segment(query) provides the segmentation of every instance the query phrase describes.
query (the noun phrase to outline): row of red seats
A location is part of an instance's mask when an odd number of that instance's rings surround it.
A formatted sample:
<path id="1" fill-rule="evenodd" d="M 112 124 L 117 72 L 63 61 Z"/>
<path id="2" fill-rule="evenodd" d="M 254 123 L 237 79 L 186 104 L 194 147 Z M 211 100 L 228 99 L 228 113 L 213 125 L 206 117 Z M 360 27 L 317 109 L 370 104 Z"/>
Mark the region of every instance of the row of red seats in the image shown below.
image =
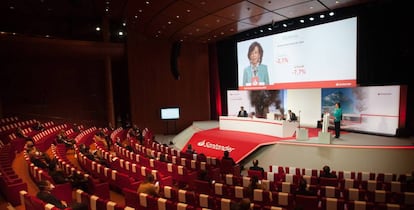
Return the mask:
<path id="1" fill-rule="evenodd" d="M 19 195 L 22 205 L 24 205 L 26 210 L 62 210 L 52 204 L 47 203 L 41 200 L 35 196 L 28 194 L 27 190 L 21 190 L 20 192 L 19 190 Z M 71 210 L 71 208 L 66 208 L 63 210 Z"/>
<path id="2" fill-rule="evenodd" d="M 386 172 L 381 172 L 377 173 L 373 172 L 351 171 L 337 170 L 333 170 L 332 173 L 337 175 L 337 179 L 354 179 L 363 181 L 372 180 L 380 181 L 385 182 L 397 181 L 404 182 L 407 178 L 407 176 L 411 176 L 411 174 L 398 174 Z M 281 174 L 309 175 L 310 176 L 319 176 L 322 171 L 321 169 L 301 168 L 284 166 L 269 165 L 269 172 Z"/>
<path id="3" fill-rule="evenodd" d="M 82 169 L 94 177 L 99 179 L 105 182 L 109 182 L 110 188 L 120 192 L 121 189 L 125 187 L 135 189 L 137 189 L 140 180 L 137 180 L 124 173 L 122 173 L 107 167 L 95 161 L 91 160 L 77 150 L 75 146 L 75 151 L 77 159 Z"/>
<path id="4" fill-rule="evenodd" d="M 20 205 L 19 192 L 21 190 L 27 190 L 28 186 L 16 173 L 12 167 L 12 162 L 15 157 L 14 149 L 13 151 L 11 144 L 1 145 L 0 150 L 0 191 L 7 201 L 11 203 L 14 206 Z"/>
<path id="5" fill-rule="evenodd" d="M 29 174 L 34 182 L 37 183 L 41 181 L 42 180 L 48 180 L 55 185 L 55 187 L 51 192 L 52 194 L 60 200 L 62 200 L 68 203 L 72 201 L 72 188 L 71 183 L 56 184 L 52 178 L 48 173 L 47 170 L 44 170 L 34 165 L 31 161 L 26 151 L 23 151 L 23 155 L 26 162 L 28 166 L 29 172 Z"/>
<path id="6" fill-rule="evenodd" d="M 133 161 L 129 161 L 117 156 L 115 156 L 104 147 L 101 142 L 96 143 L 96 147 L 97 151 L 100 155 L 102 157 L 109 163 L 111 169 L 119 172 L 124 173 L 138 180 L 144 180 L 147 174 L 151 173 L 158 180 L 165 184 L 172 184 L 173 178 L 171 175 L 160 172 L 161 171 L 150 167 L 147 165 L 143 165 L 138 162 Z"/>
<path id="7" fill-rule="evenodd" d="M 0 119 L 0 126 L 1 126 L 14 123 L 19 121 L 19 118 L 16 116 L 12 116 L 14 117 L 5 117 Z"/>
<path id="8" fill-rule="evenodd" d="M 88 184 L 87 188 L 89 193 L 96 195 L 104 199 L 109 199 L 110 195 L 109 188 L 109 184 L 98 179 L 96 179 L 91 176 L 75 166 L 67 159 L 66 152 L 67 149 L 65 145 L 61 144 L 56 146 L 52 144 L 52 152 L 58 160 L 57 163 L 63 171 L 67 174 L 78 174 L 78 176 L 85 178 L 88 180 Z"/>
<path id="9" fill-rule="evenodd" d="M 65 130 L 69 127 L 68 126 L 67 124 L 60 124 L 45 130 L 37 134 L 32 137 L 34 142 L 37 149 L 42 152 L 46 152 L 55 141 L 57 133 L 58 134 L 61 130 Z"/>
<path id="10" fill-rule="evenodd" d="M 76 202 L 83 203 L 87 204 L 88 208 L 88 209 L 95 210 L 133 210 L 132 208 L 125 205 L 122 205 L 110 200 L 108 199 L 110 198 L 104 198 L 97 196 L 93 194 L 92 195 L 85 192 L 78 188 L 75 192 Z"/>
<path id="11" fill-rule="evenodd" d="M 81 203 L 85 203 L 88 209 L 93 210 L 133 210 L 133 209 L 124 205 L 121 205 L 109 200 L 101 198 L 97 196 L 88 194 L 80 190 L 76 190 L 75 194 L 76 200 L 74 201 Z M 53 204 L 47 203 L 39 199 L 35 196 L 31 195 L 25 190 L 21 190 L 19 193 L 21 202 L 25 207 L 25 209 L 36 210 L 62 210 L 54 206 Z M 69 206 L 63 210 L 72 210 L 69 202 Z"/>
<path id="12" fill-rule="evenodd" d="M 18 121 L 14 122 L 10 124 L 7 124 L 0 127 L 0 138 L 2 138 L 2 139 L 6 137 L 10 134 L 14 132 L 19 127 L 23 129 L 29 127 L 33 126 L 38 121 L 34 119 L 30 119 L 32 120 Z"/>
<path id="13" fill-rule="evenodd" d="M 271 172 L 264 172 L 264 176 L 260 176 L 262 172 L 252 170 L 248 170 L 248 176 L 256 175 L 262 179 L 270 180 L 272 183 L 277 184 L 283 182 L 293 183 L 291 184 L 297 185 L 301 179 L 305 179 L 308 184 L 312 185 L 331 186 L 338 187 L 342 189 L 349 188 L 358 188 L 372 191 L 373 190 L 384 190 L 393 192 L 397 192 L 414 191 L 414 186 L 409 185 L 405 182 L 396 181 L 384 182 L 386 181 L 370 180 L 349 179 L 329 178 L 319 178 L 318 176 L 302 175 L 281 173 Z"/>
<path id="14" fill-rule="evenodd" d="M 159 159 L 160 153 L 154 154 L 154 158 L 150 158 L 146 155 L 138 154 L 132 151 L 129 151 L 126 149 L 117 145 L 114 145 L 114 149 L 118 157 L 123 159 L 126 161 L 121 161 L 121 167 L 127 167 L 122 165 L 127 165 L 133 163 L 138 164 L 145 167 L 158 170 L 162 174 L 166 176 L 171 176 L 174 182 L 183 185 L 187 185 L 191 183 L 197 176 L 198 170 L 203 169 L 207 170 L 207 166 L 206 162 L 199 162 L 199 164 L 195 161 L 186 160 L 185 158 L 181 158 L 179 162 L 174 156 L 171 161 L 167 162 L 160 161 Z M 215 171 L 212 168 L 211 172 Z M 143 146 L 139 148 L 144 148 Z"/>

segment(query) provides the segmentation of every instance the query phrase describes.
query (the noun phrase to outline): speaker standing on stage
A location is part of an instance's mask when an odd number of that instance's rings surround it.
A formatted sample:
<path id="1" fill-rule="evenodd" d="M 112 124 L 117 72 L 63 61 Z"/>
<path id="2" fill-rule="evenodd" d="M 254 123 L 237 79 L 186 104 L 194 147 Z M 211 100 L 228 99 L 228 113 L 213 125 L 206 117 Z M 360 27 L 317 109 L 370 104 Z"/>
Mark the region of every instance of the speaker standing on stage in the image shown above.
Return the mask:
<path id="1" fill-rule="evenodd" d="M 342 110 L 341 106 L 339 102 L 338 101 L 335 105 L 334 114 L 333 112 L 334 120 L 335 137 L 335 138 L 339 138 L 340 136 L 340 126 L 342 118 Z"/>
<path id="2" fill-rule="evenodd" d="M 245 111 L 243 105 L 242 107 L 241 105 L 240 110 L 238 113 L 238 117 L 248 117 L 248 114 L 246 110 Z"/>

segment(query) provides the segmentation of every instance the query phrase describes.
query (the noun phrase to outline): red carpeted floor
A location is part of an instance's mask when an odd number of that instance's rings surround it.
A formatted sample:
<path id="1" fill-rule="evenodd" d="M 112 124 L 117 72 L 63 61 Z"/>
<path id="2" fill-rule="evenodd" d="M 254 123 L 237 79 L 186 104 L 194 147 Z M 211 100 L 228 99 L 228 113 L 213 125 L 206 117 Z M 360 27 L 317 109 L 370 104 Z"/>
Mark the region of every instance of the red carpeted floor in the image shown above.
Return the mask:
<path id="1" fill-rule="evenodd" d="M 282 138 L 245 132 L 230 131 L 226 130 L 221 130 L 218 128 L 211 129 L 202 131 L 195 133 L 187 143 L 183 150 L 186 149 L 188 144 L 191 144 L 193 148 L 198 153 L 203 153 L 207 156 L 222 158 L 224 150 L 227 150 L 230 152 L 230 156 L 237 162 L 239 162 L 257 149 L 261 146 L 267 145 L 274 144 L 282 140 L 294 139 L 296 137 L 294 136 L 286 138 Z M 321 129 L 308 128 L 309 137 L 316 137 Z"/>

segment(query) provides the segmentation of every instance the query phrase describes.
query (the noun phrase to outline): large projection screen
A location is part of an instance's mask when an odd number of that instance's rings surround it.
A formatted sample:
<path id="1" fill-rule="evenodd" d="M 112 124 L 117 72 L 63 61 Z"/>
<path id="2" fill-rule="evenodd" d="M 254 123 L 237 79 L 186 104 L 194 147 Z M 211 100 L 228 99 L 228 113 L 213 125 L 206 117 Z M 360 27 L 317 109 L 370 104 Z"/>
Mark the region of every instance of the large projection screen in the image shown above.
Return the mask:
<path id="1" fill-rule="evenodd" d="M 286 32 L 244 41 L 238 42 L 237 47 L 238 76 L 239 90 L 282 89 L 329 88 L 335 88 L 356 87 L 357 63 L 357 17 L 350 18 Z M 259 56 L 260 65 L 255 65 L 250 62 L 250 58 L 255 59 L 249 53 L 249 49 L 255 42 L 259 44 L 263 50 L 261 60 Z M 267 68 L 267 74 L 264 72 Z"/>

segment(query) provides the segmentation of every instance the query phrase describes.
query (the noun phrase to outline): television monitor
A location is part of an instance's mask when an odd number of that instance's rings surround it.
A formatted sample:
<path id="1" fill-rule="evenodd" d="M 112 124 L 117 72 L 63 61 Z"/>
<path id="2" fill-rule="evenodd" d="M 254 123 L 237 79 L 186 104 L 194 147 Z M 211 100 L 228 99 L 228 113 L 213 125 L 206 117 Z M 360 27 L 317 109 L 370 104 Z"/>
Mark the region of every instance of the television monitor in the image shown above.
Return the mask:
<path id="1" fill-rule="evenodd" d="M 357 17 L 349 18 L 275 34 L 253 39 L 241 41 L 237 42 L 238 86 L 240 90 L 287 89 L 328 88 L 345 88 L 356 87 L 357 75 Z M 256 48 L 260 50 L 252 50 Z"/>
<path id="2" fill-rule="evenodd" d="M 178 107 L 165 107 L 167 108 L 162 108 L 160 109 L 161 119 L 164 120 L 176 120 L 180 118 L 180 108 Z"/>

